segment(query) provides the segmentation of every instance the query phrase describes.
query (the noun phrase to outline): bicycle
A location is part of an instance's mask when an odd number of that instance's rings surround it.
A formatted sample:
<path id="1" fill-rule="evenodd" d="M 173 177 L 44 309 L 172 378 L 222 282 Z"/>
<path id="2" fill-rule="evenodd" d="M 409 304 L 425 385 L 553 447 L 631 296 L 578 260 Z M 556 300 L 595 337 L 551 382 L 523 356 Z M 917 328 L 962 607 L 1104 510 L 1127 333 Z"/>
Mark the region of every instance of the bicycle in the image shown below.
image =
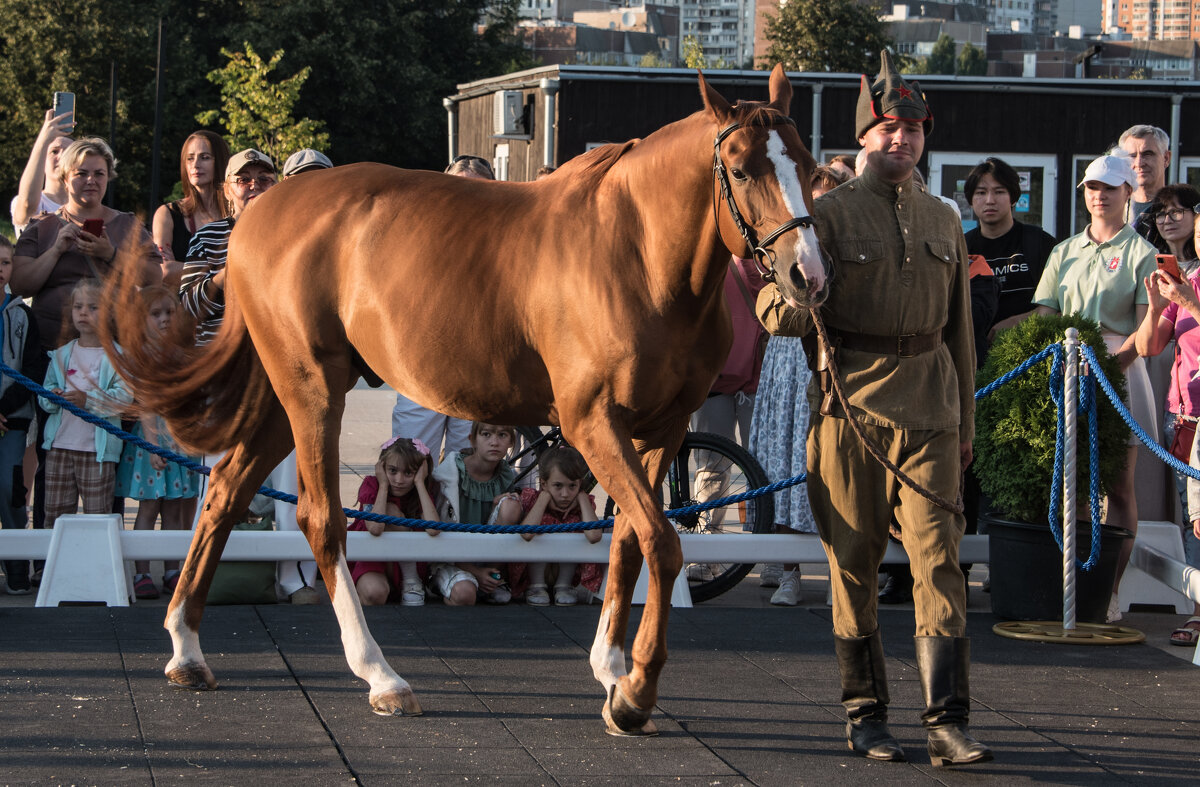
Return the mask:
<path id="1" fill-rule="evenodd" d="M 665 510 L 674 510 L 763 487 L 769 483 L 765 472 L 754 456 L 735 442 L 715 434 L 688 431 L 677 455 L 668 468 L 660 493 Z M 774 531 L 774 495 L 765 495 L 753 499 L 701 512 L 669 517 L 679 533 L 718 534 L 732 532 L 770 533 Z M 707 601 L 731 589 L 752 570 L 754 564 L 693 564 L 685 565 L 693 604 Z M 567 443 L 556 426 L 544 432 L 538 427 L 518 427 L 519 434 L 529 443 L 509 460 L 519 469 L 517 484 L 531 472 L 535 463 L 523 464 L 552 446 Z M 596 510 L 603 510 L 606 519 L 616 511 L 615 501 L 604 495 L 606 502 Z M 590 473 L 585 483 L 590 489 L 597 483 Z"/>

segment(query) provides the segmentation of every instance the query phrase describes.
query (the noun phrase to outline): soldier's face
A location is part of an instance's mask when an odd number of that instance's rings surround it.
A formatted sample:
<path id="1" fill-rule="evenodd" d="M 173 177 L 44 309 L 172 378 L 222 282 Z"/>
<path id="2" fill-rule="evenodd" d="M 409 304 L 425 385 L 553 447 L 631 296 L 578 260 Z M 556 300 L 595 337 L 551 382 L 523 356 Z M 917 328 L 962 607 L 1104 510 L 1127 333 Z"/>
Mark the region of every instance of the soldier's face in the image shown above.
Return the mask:
<path id="1" fill-rule="evenodd" d="M 920 121 L 910 120 L 886 120 L 871 127 L 859 140 L 867 154 L 867 166 L 876 172 L 882 178 L 891 182 L 899 182 L 908 179 L 924 151 L 924 130 Z"/>

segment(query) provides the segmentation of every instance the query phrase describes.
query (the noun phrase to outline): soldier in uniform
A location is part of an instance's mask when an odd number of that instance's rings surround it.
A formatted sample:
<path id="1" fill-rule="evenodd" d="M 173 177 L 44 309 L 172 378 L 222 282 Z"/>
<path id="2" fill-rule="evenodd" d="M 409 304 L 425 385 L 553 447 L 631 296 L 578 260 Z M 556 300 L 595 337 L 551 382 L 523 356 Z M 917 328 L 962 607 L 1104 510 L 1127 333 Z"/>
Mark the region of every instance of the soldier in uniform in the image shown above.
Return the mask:
<path id="1" fill-rule="evenodd" d="M 912 480 L 949 502 L 959 500 L 962 474 L 972 455 L 975 367 L 967 253 L 959 221 L 937 198 L 913 187 L 912 175 L 934 121 L 918 84 L 904 81 L 885 50 L 880 74 L 872 84 L 864 75 L 855 119 L 857 138 L 867 155 L 863 175 L 816 199 L 813 214 L 817 234 L 834 261 L 830 292 L 821 309 L 850 406 L 868 437 Z M 906 487 L 868 453 L 833 395 L 829 374 L 819 362 L 809 390 L 813 417 L 808 442 L 808 492 L 831 569 L 834 631 L 850 749 L 875 760 L 904 761 L 904 752 L 887 727 L 888 690 L 877 613 L 877 576 L 887 544 L 889 522 L 896 517 L 911 562 L 916 623 L 915 649 L 926 708 L 922 715 L 933 765 L 959 765 L 992 760 L 991 750 L 968 735 L 969 640 L 965 636 L 965 587 L 957 552 L 965 524 L 963 515 L 935 504 Z M 772 283 L 759 294 L 758 313 L 769 332 L 803 336 L 812 329 L 808 312 L 789 307 Z"/>

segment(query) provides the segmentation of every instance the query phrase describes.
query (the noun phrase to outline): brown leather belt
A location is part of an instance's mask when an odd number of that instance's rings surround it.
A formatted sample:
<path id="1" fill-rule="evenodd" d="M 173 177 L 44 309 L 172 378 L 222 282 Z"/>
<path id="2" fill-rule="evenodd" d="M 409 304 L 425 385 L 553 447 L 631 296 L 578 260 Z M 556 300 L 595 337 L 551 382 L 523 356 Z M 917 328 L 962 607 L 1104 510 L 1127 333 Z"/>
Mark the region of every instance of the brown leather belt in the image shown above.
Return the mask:
<path id="1" fill-rule="evenodd" d="M 942 329 L 932 333 L 895 336 L 873 335 L 840 330 L 827 326 L 827 330 L 831 338 L 837 340 L 838 346 L 846 349 L 902 357 L 912 357 L 935 350 L 943 344 Z"/>

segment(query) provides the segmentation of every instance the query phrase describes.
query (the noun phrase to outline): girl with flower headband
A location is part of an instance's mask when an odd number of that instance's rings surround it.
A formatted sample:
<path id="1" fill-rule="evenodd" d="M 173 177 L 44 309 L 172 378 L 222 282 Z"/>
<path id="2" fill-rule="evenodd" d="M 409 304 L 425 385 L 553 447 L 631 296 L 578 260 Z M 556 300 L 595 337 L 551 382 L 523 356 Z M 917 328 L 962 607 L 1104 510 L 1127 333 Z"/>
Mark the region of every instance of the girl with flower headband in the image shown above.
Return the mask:
<path id="1" fill-rule="evenodd" d="M 419 439 L 393 438 L 382 444 L 374 475 L 364 478 L 357 496 L 361 510 L 397 517 L 439 521 L 449 512 L 445 497 L 440 493 L 440 485 L 432 476 L 433 465 L 428 447 Z M 424 604 L 425 594 L 420 568 L 414 560 L 389 563 L 374 561 L 355 561 L 348 567 L 363 606 L 384 604 L 394 592 L 399 592 L 402 606 L 420 606 Z M 409 527 L 355 519 L 348 529 L 370 532 L 375 537 L 387 531 L 411 531 Z M 435 536 L 441 531 L 428 529 L 430 536 Z"/>

